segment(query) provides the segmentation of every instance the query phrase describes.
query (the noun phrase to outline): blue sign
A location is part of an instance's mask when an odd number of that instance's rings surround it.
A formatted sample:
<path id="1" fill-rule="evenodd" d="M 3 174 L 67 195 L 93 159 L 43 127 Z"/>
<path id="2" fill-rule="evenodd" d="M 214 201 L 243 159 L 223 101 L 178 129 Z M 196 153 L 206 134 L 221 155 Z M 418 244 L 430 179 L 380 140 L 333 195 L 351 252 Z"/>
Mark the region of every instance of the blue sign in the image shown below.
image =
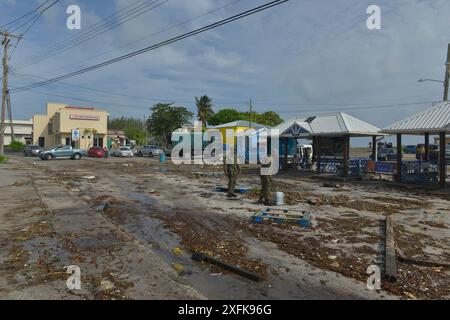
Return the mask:
<path id="1" fill-rule="evenodd" d="M 74 129 L 73 131 L 72 129 L 72 140 L 77 141 L 80 137 L 80 131 L 78 129 Z"/>
<path id="2" fill-rule="evenodd" d="M 394 163 L 380 162 L 376 162 L 375 167 L 375 171 L 378 173 L 395 173 L 396 171 L 396 164 Z"/>

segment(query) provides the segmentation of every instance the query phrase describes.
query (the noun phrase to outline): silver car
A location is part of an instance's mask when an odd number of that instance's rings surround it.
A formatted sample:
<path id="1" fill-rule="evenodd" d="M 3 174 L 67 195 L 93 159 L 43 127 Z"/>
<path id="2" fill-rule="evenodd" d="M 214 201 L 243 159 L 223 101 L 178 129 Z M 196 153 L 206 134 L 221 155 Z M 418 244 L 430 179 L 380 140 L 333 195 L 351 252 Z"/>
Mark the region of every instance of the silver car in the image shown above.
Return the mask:
<path id="1" fill-rule="evenodd" d="M 111 155 L 113 156 L 120 157 L 133 157 L 133 153 L 131 149 L 128 147 L 121 147 L 119 148 L 114 150 Z"/>
<path id="2" fill-rule="evenodd" d="M 137 155 L 141 157 L 143 156 L 147 156 L 151 157 L 158 156 L 164 152 L 164 151 L 155 145 L 144 145 L 137 153 Z"/>

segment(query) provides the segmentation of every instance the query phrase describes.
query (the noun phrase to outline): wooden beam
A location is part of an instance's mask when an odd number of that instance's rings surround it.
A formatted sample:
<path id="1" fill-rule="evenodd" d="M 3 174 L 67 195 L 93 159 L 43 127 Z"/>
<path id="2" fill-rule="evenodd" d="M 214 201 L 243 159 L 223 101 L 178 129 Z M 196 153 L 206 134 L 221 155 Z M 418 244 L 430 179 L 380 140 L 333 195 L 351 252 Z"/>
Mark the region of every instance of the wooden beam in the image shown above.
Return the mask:
<path id="1" fill-rule="evenodd" d="M 446 181 L 446 158 L 445 154 L 446 148 L 446 133 L 444 132 L 440 132 L 439 135 L 439 140 L 440 144 L 439 151 L 439 178 L 440 186 L 445 189 Z"/>
<path id="2" fill-rule="evenodd" d="M 315 137 L 316 155 L 317 167 L 317 174 L 320 174 L 320 156 L 321 158 L 320 151 L 320 137 Z"/>
<path id="3" fill-rule="evenodd" d="M 386 218 L 386 224 L 385 235 L 386 233 L 385 242 L 385 275 L 387 279 L 391 281 L 395 281 L 397 277 L 397 264 L 395 246 L 394 228 L 391 216 L 387 215 Z"/>
<path id="4" fill-rule="evenodd" d="M 399 132 L 397 135 L 397 168 L 396 181 L 400 182 L 401 181 L 402 171 L 402 144 L 401 135 Z"/>
<path id="5" fill-rule="evenodd" d="M 285 150 L 284 155 L 284 168 L 283 168 L 286 173 L 288 170 L 288 139 L 290 138 L 285 137 L 284 140 L 284 146 Z"/>
<path id="6" fill-rule="evenodd" d="M 349 165 L 350 147 L 350 136 L 348 135 L 346 136 L 344 136 L 344 145 L 343 164 L 343 176 L 346 177 L 348 176 L 349 172 Z"/>
<path id="7" fill-rule="evenodd" d="M 372 136 L 372 157 L 373 161 L 377 162 L 377 136 Z"/>

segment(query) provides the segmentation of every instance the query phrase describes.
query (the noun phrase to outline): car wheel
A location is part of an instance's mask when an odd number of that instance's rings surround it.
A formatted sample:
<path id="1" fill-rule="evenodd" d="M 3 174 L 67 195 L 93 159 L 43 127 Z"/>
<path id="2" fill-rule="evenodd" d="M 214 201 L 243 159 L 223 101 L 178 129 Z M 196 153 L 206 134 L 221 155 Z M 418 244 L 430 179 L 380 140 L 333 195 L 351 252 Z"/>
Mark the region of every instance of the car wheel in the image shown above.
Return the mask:
<path id="1" fill-rule="evenodd" d="M 139 151 L 138 154 L 139 157 L 142 157 L 143 155 L 141 151 Z"/>
<path id="2" fill-rule="evenodd" d="M 51 154 L 47 154 L 45 157 L 46 160 L 52 160 L 53 158 Z"/>
<path id="3" fill-rule="evenodd" d="M 149 155 L 149 157 L 153 157 L 154 156 L 152 152 L 150 152 Z"/>
<path id="4" fill-rule="evenodd" d="M 74 160 L 78 160 L 81 159 L 81 155 L 79 153 L 75 153 L 77 154 L 74 154 L 73 158 Z"/>

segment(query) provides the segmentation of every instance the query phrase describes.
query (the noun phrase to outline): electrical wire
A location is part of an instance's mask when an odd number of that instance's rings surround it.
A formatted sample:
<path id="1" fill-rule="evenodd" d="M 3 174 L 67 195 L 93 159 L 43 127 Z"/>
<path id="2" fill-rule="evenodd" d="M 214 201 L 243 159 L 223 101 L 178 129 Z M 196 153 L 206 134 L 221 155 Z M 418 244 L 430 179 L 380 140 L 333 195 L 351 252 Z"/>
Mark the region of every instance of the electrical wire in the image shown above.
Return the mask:
<path id="1" fill-rule="evenodd" d="M 13 88 L 11 92 L 17 92 L 41 86 L 50 83 L 56 82 L 95 70 L 133 57 L 159 48 L 182 40 L 196 35 L 221 26 L 268 9 L 279 5 L 288 1 L 289 0 L 276 0 L 265 4 L 216 22 L 208 25 L 161 42 L 139 50 L 134 51 L 125 55 L 94 65 L 90 67 L 44 81 L 17 88 Z"/>

